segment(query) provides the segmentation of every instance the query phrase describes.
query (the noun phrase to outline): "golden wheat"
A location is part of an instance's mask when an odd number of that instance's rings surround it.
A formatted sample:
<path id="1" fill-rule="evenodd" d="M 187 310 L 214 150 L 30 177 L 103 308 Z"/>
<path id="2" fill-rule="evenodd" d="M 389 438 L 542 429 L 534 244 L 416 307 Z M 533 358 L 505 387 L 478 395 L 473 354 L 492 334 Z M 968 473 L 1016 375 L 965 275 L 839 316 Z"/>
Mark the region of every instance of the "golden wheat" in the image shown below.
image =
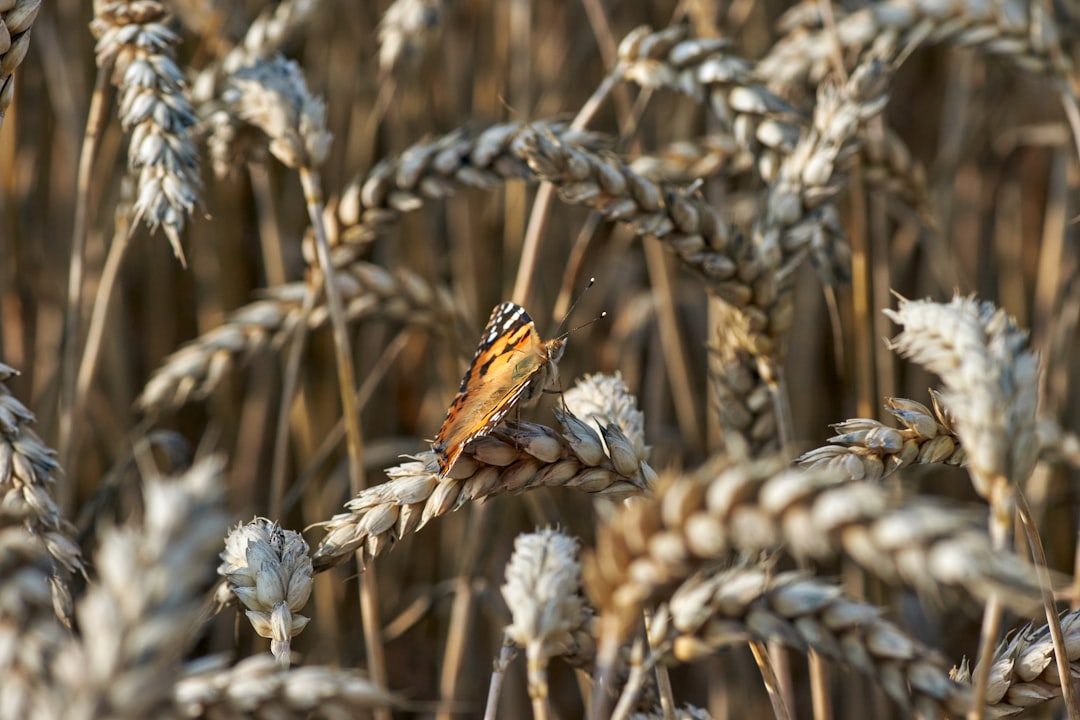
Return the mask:
<path id="1" fill-rule="evenodd" d="M 342 8 L 304 0 L 252 4 L 107 0 L 82 5 L 0 0 L 0 404 L 0 717 L 44 718 L 538 718 L 608 718 L 1061 717 L 1080 720 L 1080 601 L 1073 482 L 1080 459 L 1073 386 L 1080 291 L 1075 275 L 1076 15 L 1067 3 L 965 0 L 598 3 L 385 0 Z M 525 306 L 542 336 L 568 339 L 558 385 L 539 410 L 516 409 L 465 447 L 446 478 L 430 445 L 485 311 L 504 299 Z M 472 362 L 463 414 L 480 425 L 512 402 L 492 380 L 529 370 L 515 348 L 488 334 Z M 171 246 L 139 240 L 161 228 Z M 586 276 L 597 289 L 574 299 Z"/>

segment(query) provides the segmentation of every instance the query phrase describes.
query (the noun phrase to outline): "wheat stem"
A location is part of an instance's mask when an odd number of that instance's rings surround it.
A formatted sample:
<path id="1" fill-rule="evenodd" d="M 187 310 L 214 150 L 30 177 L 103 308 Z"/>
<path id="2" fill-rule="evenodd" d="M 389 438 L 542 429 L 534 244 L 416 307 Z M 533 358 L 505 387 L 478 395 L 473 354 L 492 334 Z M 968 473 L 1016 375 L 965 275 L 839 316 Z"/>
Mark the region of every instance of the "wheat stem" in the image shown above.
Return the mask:
<path id="1" fill-rule="evenodd" d="M 544 226 L 555 188 L 549 184 L 542 184 L 534 200 L 523 242 L 512 297 L 513 301 L 520 305 L 527 305 L 529 300 L 532 280 Z M 607 75 L 575 117 L 569 128 L 572 132 L 584 130 L 603 102 L 618 82 L 618 77 L 612 72 Z"/>
<path id="2" fill-rule="evenodd" d="M 517 653 L 517 647 L 507 636 L 502 643 L 499 656 L 494 665 L 485 706 L 483 720 L 496 720 L 505 677 L 507 669 Z"/>
<path id="3" fill-rule="evenodd" d="M 1041 537 L 1035 524 L 1024 492 L 1017 492 L 1017 511 L 1024 529 L 1033 558 L 1035 567 L 1039 575 L 1043 604 L 1047 620 L 1047 628 L 1053 644 L 1055 661 L 1058 669 L 1058 678 L 1067 712 L 1070 720 L 1076 720 L 1080 717 L 1075 686 L 1073 681 L 1068 652 L 1063 633 L 1059 616 L 1055 607 L 1052 588 L 1052 581 L 1049 575 L 1046 556 Z"/>
<path id="4" fill-rule="evenodd" d="M 82 295 L 85 266 L 85 249 L 93 163 L 107 112 L 105 98 L 110 68 L 99 68 L 91 96 L 77 170 L 75 205 L 73 221 L 64 322 L 64 348 L 61 369 L 60 411 L 58 426 L 58 443 L 62 453 L 61 466 L 67 468 L 73 478 L 76 471 L 75 463 L 80 424 L 75 421 L 75 412 L 82 410 L 76 388 L 78 363 L 82 353 L 80 342 L 81 337 Z M 67 512 L 74 498 L 74 487 L 68 487 L 70 481 L 65 481 L 59 489 L 58 498 L 60 507 Z"/>

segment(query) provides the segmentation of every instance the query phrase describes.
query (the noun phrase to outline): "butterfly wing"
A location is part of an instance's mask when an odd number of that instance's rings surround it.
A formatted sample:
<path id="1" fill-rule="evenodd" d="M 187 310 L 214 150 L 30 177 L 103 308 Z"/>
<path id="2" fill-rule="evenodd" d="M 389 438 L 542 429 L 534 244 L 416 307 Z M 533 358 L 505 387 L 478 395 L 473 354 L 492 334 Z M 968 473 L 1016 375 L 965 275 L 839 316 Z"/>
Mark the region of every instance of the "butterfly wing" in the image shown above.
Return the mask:
<path id="1" fill-rule="evenodd" d="M 459 390 L 433 443 L 433 448 L 438 457 L 440 476 L 446 476 L 469 441 L 488 434 L 515 405 L 530 387 L 531 382 L 547 360 L 545 349 L 532 320 L 523 308 L 513 303 L 505 302 L 496 307 L 488 321 L 473 359 L 462 380 Z"/>

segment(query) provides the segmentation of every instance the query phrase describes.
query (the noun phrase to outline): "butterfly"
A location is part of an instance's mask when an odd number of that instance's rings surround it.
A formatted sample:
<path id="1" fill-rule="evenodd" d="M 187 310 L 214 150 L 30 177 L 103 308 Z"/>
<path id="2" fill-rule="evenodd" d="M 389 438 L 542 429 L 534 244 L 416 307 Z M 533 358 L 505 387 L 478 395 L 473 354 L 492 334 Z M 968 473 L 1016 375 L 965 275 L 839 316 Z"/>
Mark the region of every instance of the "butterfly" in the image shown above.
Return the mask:
<path id="1" fill-rule="evenodd" d="M 495 307 L 488 321 L 472 361 L 461 382 L 459 390 L 433 443 L 433 449 L 437 456 L 440 477 L 446 477 L 466 446 L 472 441 L 486 435 L 519 403 L 528 404 L 536 399 L 545 387 L 557 381 L 557 364 L 563 353 L 566 340 L 565 335 L 543 342 L 525 308 L 511 302 L 504 302 Z"/>

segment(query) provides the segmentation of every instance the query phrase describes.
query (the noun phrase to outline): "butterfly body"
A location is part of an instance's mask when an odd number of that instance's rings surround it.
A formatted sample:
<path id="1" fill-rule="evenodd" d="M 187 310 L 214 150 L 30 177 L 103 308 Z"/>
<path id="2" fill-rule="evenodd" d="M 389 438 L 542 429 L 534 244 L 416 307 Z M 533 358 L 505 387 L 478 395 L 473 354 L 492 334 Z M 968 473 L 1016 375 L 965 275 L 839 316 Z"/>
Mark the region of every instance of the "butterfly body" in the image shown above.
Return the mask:
<path id="1" fill-rule="evenodd" d="M 505 301 L 493 310 L 472 361 L 462 380 L 459 390 L 433 443 L 441 478 L 447 475 L 468 443 L 491 432 L 510 410 L 522 403 L 528 404 L 535 400 L 545 388 L 557 381 L 557 366 L 565 346 L 565 336 L 545 342 L 540 338 L 533 321 L 522 307 Z"/>

